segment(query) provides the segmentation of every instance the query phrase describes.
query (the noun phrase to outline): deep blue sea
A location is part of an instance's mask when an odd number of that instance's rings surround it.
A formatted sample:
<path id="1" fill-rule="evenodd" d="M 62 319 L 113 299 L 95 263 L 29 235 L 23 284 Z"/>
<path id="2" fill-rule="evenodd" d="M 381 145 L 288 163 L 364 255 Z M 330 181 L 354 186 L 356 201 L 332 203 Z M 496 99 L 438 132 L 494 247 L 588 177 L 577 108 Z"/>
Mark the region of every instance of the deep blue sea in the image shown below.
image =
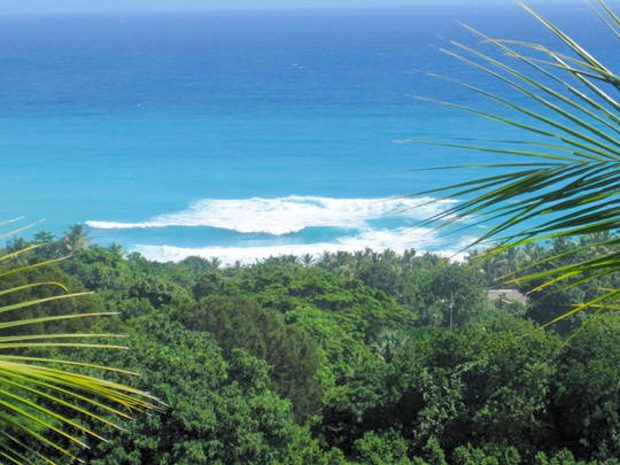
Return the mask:
<path id="1" fill-rule="evenodd" d="M 446 204 L 412 208 L 421 201 L 400 196 L 468 178 L 480 172 L 424 172 L 416 168 L 509 158 L 402 143 L 408 139 L 475 137 L 482 139 L 516 138 L 520 133 L 471 115 L 415 100 L 414 96 L 428 96 L 493 109 L 493 104 L 455 85 L 427 76 L 432 71 L 499 91 L 501 84 L 440 52 L 452 39 L 475 45 L 480 41 L 457 23 L 462 20 L 493 36 L 555 43 L 545 30 L 511 2 L 498 1 L 496 6 L 449 8 L 408 8 L 388 10 L 328 10 L 72 16 L 0 16 L 0 218 L 25 215 L 28 221 L 46 220 L 34 229 L 61 233 L 74 223 L 88 223 L 92 240 L 101 244 L 117 243 L 158 260 L 177 260 L 192 254 L 247 261 L 279 253 L 319 253 L 323 250 L 356 250 L 364 247 L 453 251 L 469 237 L 443 237 L 417 226 L 418 221 Z M 619 61 L 614 41 L 584 4 L 546 7 L 540 9 L 583 41 L 603 59 Z"/>

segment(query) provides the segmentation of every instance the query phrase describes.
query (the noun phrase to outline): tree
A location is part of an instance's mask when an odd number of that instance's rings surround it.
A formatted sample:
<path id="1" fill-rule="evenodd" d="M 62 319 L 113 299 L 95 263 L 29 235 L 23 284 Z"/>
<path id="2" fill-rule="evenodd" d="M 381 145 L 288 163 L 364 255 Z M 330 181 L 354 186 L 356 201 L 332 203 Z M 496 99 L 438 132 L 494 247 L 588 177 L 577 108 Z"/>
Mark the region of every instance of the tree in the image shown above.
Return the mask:
<path id="1" fill-rule="evenodd" d="M 81 224 L 76 224 L 69 228 L 65 235 L 63 239 L 63 243 L 66 251 L 70 253 L 74 253 L 84 249 L 88 246 L 89 242 L 88 232 L 85 226 Z"/>
<path id="2" fill-rule="evenodd" d="M 483 278 L 480 274 L 473 272 L 458 264 L 447 264 L 433 271 L 430 279 L 429 290 L 433 299 L 438 303 L 444 314 L 444 323 L 451 331 L 456 324 L 462 323 L 466 318 L 465 312 L 475 312 L 480 306 L 484 300 L 484 287 Z"/>
<path id="3" fill-rule="evenodd" d="M 123 247 L 119 244 L 113 243 L 115 244 L 111 244 L 108 248 L 111 253 L 120 257 L 122 257 L 124 253 L 124 251 Z"/>
<path id="4" fill-rule="evenodd" d="M 303 331 L 286 325 L 279 314 L 265 310 L 247 298 L 219 296 L 210 296 L 201 299 L 198 303 L 175 311 L 175 317 L 192 330 L 211 332 L 228 356 L 236 349 L 243 349 L 252 355 L 267 362 L 271 368 L 270 376 L 273 381 L 273 390 L 292 401 L 297 419 L 304 420 L 319 409 L 322 392 L 317 376 L 320 365 L 319 350 L 318 345 Z"/>
<path id="5" fill-rule="evenodd" d="M 411 463 L 408 457 L 409 445 L 407 441 L 396 431 L 388 431 L 382 435 L 374 432 L 366 433 L 363 437 L 355 442 L 355 453 L 356 459 L 365 464 L 372 465 L 410 465 Z"/>
<path id="6" fill-rule="evenodd" d="M 36 244 L 46 244 L 51 243 L 55 241 L 56 237 L 53 233 L 45 231 L 41 231 L 36 233 L 33 235 L 33 242 Z"/>

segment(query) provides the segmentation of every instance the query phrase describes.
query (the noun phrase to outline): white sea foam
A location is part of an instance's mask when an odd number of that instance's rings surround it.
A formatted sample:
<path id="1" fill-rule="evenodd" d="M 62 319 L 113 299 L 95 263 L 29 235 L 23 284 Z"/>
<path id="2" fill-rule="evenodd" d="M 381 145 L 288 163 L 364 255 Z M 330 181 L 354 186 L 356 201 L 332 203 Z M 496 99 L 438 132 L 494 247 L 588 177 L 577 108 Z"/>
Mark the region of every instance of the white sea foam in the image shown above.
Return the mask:
<path id="1" fill-rule="evenodd" d="M 376 251 L 389 249 L 399 253 L 412 248 L 419 251 L 435 250 L 442 255 L 450 257 L 456 260 L 461 260 L 464 256 L 456 253 L 472 238 L 461 238 L 458 242 L 452 241 L 448 246 L 434 231 L 424 228 L 403 227 L 389 230 L 369 230 L 356 235 L 338 239 L 333 242 L 306 244 L 297 244 L 254 247 L 218 247 L 188 248 L 169 246 L 138 245 L 133 249 L 149 259 L 162 262 L 171 261 L 177 262 L 191 256 L 207 258 L 218 257 L 226 266 L 236 262 L 251 263 L 274 256 L 311 254 L 316 257 L 325 252 L 335 252 L 340 251 L 353 252 L 370 248 Z"/>
<path id="2" fill-rule="evenodd" d="M 87 226 L 98 229 L 120 229 L 161 228 L 175 226 L 192 227 L 203 226 L 227 229 L 243 233 L 264 233 L 280 235 L 298 232 L 309 227 L 331 227 L 367 229 L 369 221 L 392 217 L 411 218 L 427 218 L 446 208 L 452 201 L 446 200 L 430 203 L 433 199 L 429 197 L 417 198 L 376 198 L 372 199 L 354 198 L 337 198 L 306 196 L 290 196 L 278 198 L 221 199 L 206 199 L 191 204 L 187 209 L 174 213 L 160 215 L 142 222 L 131 223 L 104 221 L 88 221 Z"/>

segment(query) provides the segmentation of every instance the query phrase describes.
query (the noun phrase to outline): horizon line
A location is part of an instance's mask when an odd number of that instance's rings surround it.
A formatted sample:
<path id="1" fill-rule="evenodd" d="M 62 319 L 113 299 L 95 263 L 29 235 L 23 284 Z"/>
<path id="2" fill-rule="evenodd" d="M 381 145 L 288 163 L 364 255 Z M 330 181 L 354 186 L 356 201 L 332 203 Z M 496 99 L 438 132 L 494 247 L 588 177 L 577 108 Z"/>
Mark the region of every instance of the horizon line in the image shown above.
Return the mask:
<path id="1" fill-rule="evenodd" d="M 225 13 L 268 13 L 281 12 L 285 13 L 302 12 L 334 12 L 377 11 L 430 9 L 471 9 L 471 5 L 467 6 L 456 0 L 450 0 L 443 2 L 428 0 L 421 4 L 413 5 L 409 4 L 379 5 L 361 5 L 357 6 L 347 5 L 325 5 L 284 7 L 280 6 L 246 7 L 184 8 L 179 9 L 167 8 L 161 8 L 148 10 L 142 9 L 125 9 L 77 10 L 62 9 L 55 11 L 30 11 L 0 12 L 0 18 L 13 17 L 79 16 L 115 15 L 119 14 L 142 15 L 177 14 L 202 14 Z M 485 2 L 475 5 L 475 8 L 488 8 L 501 9 L 518 7 L 517 2 L 509 0 L 500 4 L 492 1 Z M 564 6 L 586 6 L 582 0 L 547 0 L 544 4 L 551 7 Z"/>

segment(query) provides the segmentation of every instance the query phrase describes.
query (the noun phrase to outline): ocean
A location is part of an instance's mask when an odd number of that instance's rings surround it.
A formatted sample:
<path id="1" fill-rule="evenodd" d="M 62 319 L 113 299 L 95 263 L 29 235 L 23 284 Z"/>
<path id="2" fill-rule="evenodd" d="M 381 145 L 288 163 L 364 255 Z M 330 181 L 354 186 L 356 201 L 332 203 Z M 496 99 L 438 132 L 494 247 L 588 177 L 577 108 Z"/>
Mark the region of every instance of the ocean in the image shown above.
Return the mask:
<path id="1" fill-rule="evenodd" d="M 490 35 L 556 44 L 546 31 L 513 3 L 500 1 L 496 5 L 362 10 L 245 11 L 212 13 L 0 16 L 0 165 L 3 183 L 0 193 L 0 218 L 24 216 L 31 222 L 43 221 L 27 233 L 45 230 L 60 234 L 73 224 L 86 223 L 92 240 L 103 245 L 115 243 L 155 260 L 179 260 L 191 255 L 247 262 L 274 255 L 371 248 L 453 253 L 482 230 L 473 228 L 458 235 L 445 236 L 420 225 L 420 221 L 458 199 L 428 205 L 425 197 L 402 197 L 483 174 L 479 171 L 418 171 L 422 168 L 472 162 L 507 161 L 511 158 L 421 145 L 408 140 L 474 137 L 492 140 L 524 137 L 519 132 L 468 114 L 416 100 L 414 96 L 427 96 L 491 109 L 493 104 L 459 87 L 426 75 L 431 71 L 500 91 L 503 85 L 439 51 L 452 39 L 479 46 L 479 40 L 458 23 L 463 21 Z M 584 4 L 543 5 L 541 10 L 586 43 L 602 59 L 619 61 L 613 39 Z"/>

